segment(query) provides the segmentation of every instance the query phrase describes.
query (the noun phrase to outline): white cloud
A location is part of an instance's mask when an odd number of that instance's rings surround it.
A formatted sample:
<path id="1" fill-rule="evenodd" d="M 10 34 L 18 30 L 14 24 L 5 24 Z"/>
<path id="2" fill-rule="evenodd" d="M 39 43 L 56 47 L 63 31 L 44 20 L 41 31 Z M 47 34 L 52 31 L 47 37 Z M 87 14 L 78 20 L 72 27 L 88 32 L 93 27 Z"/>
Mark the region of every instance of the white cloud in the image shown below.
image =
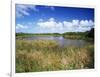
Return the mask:
<path id="1" fill-rule="evenodd" d="M 54 18 L 50 18 L 49 21 L 53 21 L 54 23 L 55 19 Z"/>
<path id="2" fill-rule="evenodd" d="M 94 25 L 94 22 L 91 20 L 87 21 L 89 20 L 81 20 L 80 23 L 81 26 L 85 27 L 89 27 Z"/>
<path id="3" fill-rule="evenodd" d="M 19 29 L 27 29 L 28 27 L 29 26 L 25 26 L 21 24 L 17 24 L 16 27 L 17 31 Z"/>
<path id="4" fill-rule="evenodd" d="M 73 24 L 72 23 L 67 21 L 63 21 L 63 25 L 65 28 L 72 27 Z"/>
<path id="5" fill-rule="evenodd" d="M 80 23 L 81 26 L 88 26 L 89 24 L 88 25 L 88 20 L 81 20 Z"/>
<path id="6" fill-rule="evenodd" d="M 66 21 L 58 22 L 53 18 L 49 18 L 47 21 L 43 21 L 43 18 L 42 21 L 37 23 L 38 27 L 40 27 L 41 31 L 43 28 L 44 31 L 49 32 L 50 30 L 51 34 L 53 32 L 65 33 L 63 32 L 78 32 L 76 31 L 81 32 L 83 32 L 89 30 L 94 26 L 94 22 L 91 20 L 75 20 L 75 19 L 69 22 L 70 21 Z"/>
<path id="7" fill-rule="evenodd" d="M 42 19 L 39 20 L 40 22 L 37 23 L 38 26 L 39 24 L 39 27 L 43 28 L 47 28 L 52 29 L 56 27 L 56 23 L 54 18 L 51 18 L 47 21 L 43 22 L 43 20 L 41 21 L 40 20 Z"/>
<path id="8" fill-rule="evenodd" d="M 39 11 L 36 7 L 35 5 L 16 5 L 16 17 L 22 17 L 26 15 L 27 16 L 31 15 L 30 14 L 28 11 L 28 9 L 30 9 L 34 11 Z"/>
<path id="9" fill-rule="evenodd" d="M 79 24 L 79 20 L 72 20 L 72 24 L 76 26 L 80 25 Z"/>

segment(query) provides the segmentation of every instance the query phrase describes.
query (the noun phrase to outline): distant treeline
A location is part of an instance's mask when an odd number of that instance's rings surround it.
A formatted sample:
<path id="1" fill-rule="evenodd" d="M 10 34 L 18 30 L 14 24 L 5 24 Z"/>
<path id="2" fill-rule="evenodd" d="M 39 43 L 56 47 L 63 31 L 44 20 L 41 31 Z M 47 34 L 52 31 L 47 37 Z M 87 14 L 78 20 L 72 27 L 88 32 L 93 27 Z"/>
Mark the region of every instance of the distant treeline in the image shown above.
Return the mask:
<path id="1" fill-rule="evenodd" d="M 39 36 L 59 36 L 63 34 L 55 33 L 16 33 L 16 37 L 26 37 Z"/>
<path id="2" fill-rule="evenodd" d="M 94 37 L 94 29 L 93 27 L 90 31 L 82 32 L 68 32 L 62 34 L 64 35 L 80 35 L 90 37 Z"/>
<path id="3" fill-rule="evenodd" d="M 66 32 L 62 34 L 58 33 L 16 33 L 16 37 L 26 37 L 39 36 L 37 35 L 42 36 L 62 36 L 66 38 L 75 39 L 90 39 L 94 40 L 94 29 L 93 27 L 90 31 L 82 32 Z"/>
<path id="4" fill-rule="evenodd" d="M 94 29 L 93 27 L 90 31 L 82 32 L 67 32 L 62 35 L 66 38 L 75 39 L 81 39 L 90 40 L 94 40 Z"/>
<path id="5" fill-rule="evenodd" d="M 16 33 L 16 36 L 23 35 L 62 35 L 58 33 L 24 33 L 20 32 L 22 33 Z"/>

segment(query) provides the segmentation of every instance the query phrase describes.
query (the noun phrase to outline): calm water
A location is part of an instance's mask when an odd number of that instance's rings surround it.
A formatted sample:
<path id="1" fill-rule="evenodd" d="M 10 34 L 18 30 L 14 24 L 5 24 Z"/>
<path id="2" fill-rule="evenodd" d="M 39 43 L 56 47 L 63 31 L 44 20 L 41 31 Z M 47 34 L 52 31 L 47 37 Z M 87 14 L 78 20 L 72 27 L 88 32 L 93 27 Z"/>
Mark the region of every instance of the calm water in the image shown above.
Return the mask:
<path id="1" fill-rule="evenodd" d="M 92 42 L 87 42 L 84 40 L 79 40 L 73 39 L 75 40 L 71 39 L 65 39 L 64 37 L 60 36 L 32 36 L 34 37 L 22 38 L 25 40 L 53 40 L 57 41 L 57 43 L 61 46 L 83 46 L 91 43 Z"/>

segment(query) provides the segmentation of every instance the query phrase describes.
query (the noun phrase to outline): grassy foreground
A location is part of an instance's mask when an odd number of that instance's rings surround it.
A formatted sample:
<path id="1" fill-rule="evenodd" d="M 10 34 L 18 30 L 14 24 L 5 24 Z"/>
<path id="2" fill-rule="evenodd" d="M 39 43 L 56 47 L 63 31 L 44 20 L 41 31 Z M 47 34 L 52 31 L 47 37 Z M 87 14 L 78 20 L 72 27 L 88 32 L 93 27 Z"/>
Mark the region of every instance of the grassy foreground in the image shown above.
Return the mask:
<path id="1" fill-rule="evenodd" d="M 71 47 L 66 46 L 62 48 L 60 47 L 59 46 L 57 42 L 52 40 L 33 40 L 35 41 L 29 40 L 16 40 L 16 71 L 17 73 L 24 72 L 31 72 L 48 71 L 65 70 L 77 69 L 81 69 L 94 68 L 94 46 L 92 45 L 88 45 L 83 47 L 79 47 L 69 46 Z"/>

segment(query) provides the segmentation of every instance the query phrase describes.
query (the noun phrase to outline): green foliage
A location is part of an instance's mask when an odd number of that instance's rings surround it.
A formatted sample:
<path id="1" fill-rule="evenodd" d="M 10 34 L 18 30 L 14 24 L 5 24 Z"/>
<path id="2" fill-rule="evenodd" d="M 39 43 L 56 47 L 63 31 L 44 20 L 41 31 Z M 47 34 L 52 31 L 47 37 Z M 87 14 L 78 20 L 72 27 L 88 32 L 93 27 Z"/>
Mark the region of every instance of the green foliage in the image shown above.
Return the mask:
<path id="1" fill-rule="evenodd" d="M 82 32 L 67 32 L 63 34 L 64 39 L 65 38 L 74 39 L 79 39 L 88 40 L 92 40 L 93 42 L 94 38 L 94 29 L 93 27 L 90 31 Z"/>
<path id="2" fill-rule="evenodd" d="M 85 32 L 87 33 L 86 36 L 90 38 L 94 38 L 94 28 L 90 29 L 92 30 Z"/>

